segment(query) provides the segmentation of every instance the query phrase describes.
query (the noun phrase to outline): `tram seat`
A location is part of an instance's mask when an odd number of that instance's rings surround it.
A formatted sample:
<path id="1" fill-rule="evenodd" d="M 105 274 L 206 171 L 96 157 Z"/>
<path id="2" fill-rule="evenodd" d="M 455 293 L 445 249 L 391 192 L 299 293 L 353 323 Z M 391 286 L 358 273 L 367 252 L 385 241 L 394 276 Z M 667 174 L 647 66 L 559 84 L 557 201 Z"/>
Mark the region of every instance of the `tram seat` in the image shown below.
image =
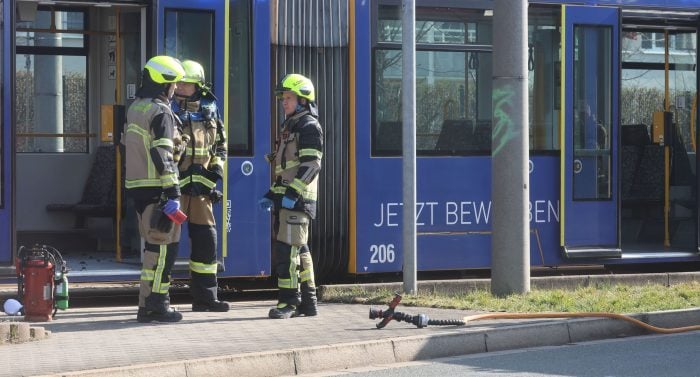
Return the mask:
<path id="1" fill-rule="evenodd" d="M 59 203 L 46 205 L 47 212 L 71 212 L 76 215 L 75 228 L 85 228 L 85 222 L 88 217 L 115 217 L 116 203 L 116 192 L 115 183 L 116 163 L 115 148 L 113 144 L 106 146 L 100 146 L 95 153 L 95 159 L 92 166 L 82 194 L 81 200 L 77 203 L 73 204 L 67 204 Z"/>
<path id="2" fill-rule="evenodd" d="M 633 179 L 628 198 L 642 203 L 659 203 L 663 201 L 664 193 L 664 152 L 662 146 L 654 144 L 643 146 L 643 151 Z"/>
<path id="3" fill-rule="evenodd" d="M 648 127 L 644 124 L 635 124 L 633 125 L 623 125 L 621 129 L 621 141 L 622 145 L 635 146 L 642 146 L 646 145 L 651 144 L 651 140 L 649 134 Z"/>
<path id="4" fill-rule="evenodd" d="M 651 144 L 649 133 L 646 125 L 642 124 L 636 124 L 634 125 L 623 125 L 621 129 L 621 162 L 622 166 L 621 171 L 621 197 L 623 200 L 632 199 L 631 194 L 633 184 L 639 171 L 640 165 L 644 151 L 645 146 Z"/>
<path id="5" fill-rule="evenodd" d="M 621 196 L 622 200 L 630 199 L 630 193 L 642 154 L 642 149 L 637 146 L 626 145 L 622 145 L 620 153 L 621 153 Z"/>
<path id="6" fill-rule="evenodd" d="M 402 122 L 398 121 L 386 121 L 379 123 L 378 128 L 374 142 L 375 142 L 374 149 L 379 152 L 395 152 L 400 153 L 402 145 L 402 131 L 401 133 Z"/>
<path id="7" fill-rule="evenodd" d="M 492 124 L 490 120 L 484 121 L 478 121 L 474 134 L 475 143 L 478 151 L 491 151 L 492 141 Z"/>
<path id="8" fill-rule="evenodd" d="M 473 125 L 470 120 L 456 119 L 447 119 L 443 121 L 442 129 L 435 147 L 437 151 L 448 152 L 451 154 L 458 154 L 461 152 L 478 150 L 475 138 L 473 132 Z"/>
<path id="9" fill-rule="evenodd" d="M 689 155 L 681 135 L 680 132 L 674 132 L 673 135 L 671 154 L 671 167 L 670 184 L 673 186 L 694 186 L 696 183 L 696 179 L 690 159 L 691 155 Z M 693 153 L 691 157 L 696 157 Z"/>

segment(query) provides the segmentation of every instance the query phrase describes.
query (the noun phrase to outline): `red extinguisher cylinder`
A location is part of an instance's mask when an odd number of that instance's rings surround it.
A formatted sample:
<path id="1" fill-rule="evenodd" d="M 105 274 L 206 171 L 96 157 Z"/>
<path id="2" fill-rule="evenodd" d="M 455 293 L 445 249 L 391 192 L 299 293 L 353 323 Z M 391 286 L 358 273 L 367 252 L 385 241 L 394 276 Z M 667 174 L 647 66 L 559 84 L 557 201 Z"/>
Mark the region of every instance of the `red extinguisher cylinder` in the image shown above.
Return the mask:
<path id="1" fill-rule="evenodd" d="M 45 257 L 36 256 L 36 255 L 19 262 L 21 270 L 17 271 L 21 276 L 23 285 L 22 300 L 24 306 L 25 320 L 30 321 L 51 321 L 54 304 L 54 276 L 55 266 Z"/>

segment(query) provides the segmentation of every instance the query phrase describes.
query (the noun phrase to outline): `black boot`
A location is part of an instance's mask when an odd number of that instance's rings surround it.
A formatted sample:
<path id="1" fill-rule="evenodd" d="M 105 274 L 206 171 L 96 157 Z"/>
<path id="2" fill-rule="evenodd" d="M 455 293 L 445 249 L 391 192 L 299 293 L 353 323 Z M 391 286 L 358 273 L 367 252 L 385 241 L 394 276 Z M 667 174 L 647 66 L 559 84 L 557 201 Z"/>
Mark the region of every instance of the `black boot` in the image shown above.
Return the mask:
<path id="1" fill-rule="evenodd" d="M 230 308 L 229 303 L 222 301 L 215 300 L 209 303 L 193 302 L 192 307 L 192 312 L 228 312 Z"/>
<path id="2" fill-rule="evenodd" d="M 182 318 L 182 314 L 178 312 L 172 308 L 168 308 L 165 312 L 161 312 L 149 311 L 143 307 L 139 307 L 137 315 L 137 321 L 141 323 L 148 323 L 153 321 L 160 322 L 179 322 Z"/>
<path id="3" fill-rule="evenodd" d="M 137 322 L 146 323 L 153 321 L 162 322 L 179 322 L 182 318 L 182 314 L 170 307 L 169 302 L 169 296 L 166 294 L 151 293 L 145 300 L 145 307 L 140 307 L 137 316 Z"/>
<path id="4" fill-rule="evenodd" d="M 297 308 L 293 305 L 289 305 L 285 303 L 280 303 L 274 308 L 270 309 L 269 314 L 269 318 L 274 319 L 286 319 L 294 317 L 298 315 Z"/>
<path id="5" fill-rule="evenodd" d="M 303 314 L 305 316 L 316 316 L 318 313 L 317 301 L 316 292 L 316 286 L 310 287 L 307 282 L 301 283 L 301 303 L 298 308 L 299 314 Z"/>

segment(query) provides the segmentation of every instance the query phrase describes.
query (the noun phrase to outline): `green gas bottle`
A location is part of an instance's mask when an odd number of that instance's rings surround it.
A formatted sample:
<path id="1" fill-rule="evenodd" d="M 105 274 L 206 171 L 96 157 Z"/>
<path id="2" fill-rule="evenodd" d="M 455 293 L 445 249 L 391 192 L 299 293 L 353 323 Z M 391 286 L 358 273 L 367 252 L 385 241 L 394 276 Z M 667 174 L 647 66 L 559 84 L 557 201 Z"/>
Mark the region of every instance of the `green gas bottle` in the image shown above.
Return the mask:
<path id="1" fill-rule="evenodd" d="M 68 281 L 66 273 L 62 272 L 57 272 L 55 279 L 55 294 L 54 296 L 55 304 L 54 304 L 57 309 L 66 310 L 69 306 Z"/>

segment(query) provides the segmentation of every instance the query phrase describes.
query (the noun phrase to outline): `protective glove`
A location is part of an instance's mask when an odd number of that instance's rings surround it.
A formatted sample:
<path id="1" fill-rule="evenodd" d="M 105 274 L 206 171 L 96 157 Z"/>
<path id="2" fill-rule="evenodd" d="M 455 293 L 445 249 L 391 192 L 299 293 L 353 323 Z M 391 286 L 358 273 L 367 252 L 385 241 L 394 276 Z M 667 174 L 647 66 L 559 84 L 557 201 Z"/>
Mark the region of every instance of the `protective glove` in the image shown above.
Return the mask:
<path id="1" fill-rule="evenodd" d="M 295 199 L 293 199 L 285 195 L 282 200 L 282 202 L 281 204 L 283 208 L 292 209 L 293 209 L 297 200 Z"/>
<path id="2" fill-rule="evenodd" d="M 221 191 L 217 190 L 212 190 L 209 195 L 209 197 L 212 203 L 217 203 L 221 201 L 223 197 L 223 193 Z"/>
<path id="3" fill-rule="evenodd" d="M 159 231 L 163 233 L 169 233 L 172 229 L 174 225 L 173 221 L 166 215 L 164 213 L 162 208 L 156 206 L 153 211 L 151 216 L 151 220 L 150 227 Z"/>
<path id="4" fill-rule="evenodd" d="M 169 215 L 175 213 L 178 209 L 179 211 L 180 205 L 179 200 L 175 199 L 168 199 L 162 207 L 162 209 L 164 213 Z"/>
<path id="5" fill-rule="evenodd" d="M 264 211 L 270 212 L 271 211 L 273 206 L 273 202 L 271 199 L 264 197 L 261 199 L 260 199 L 258 203 L 261 209 Z"/>

